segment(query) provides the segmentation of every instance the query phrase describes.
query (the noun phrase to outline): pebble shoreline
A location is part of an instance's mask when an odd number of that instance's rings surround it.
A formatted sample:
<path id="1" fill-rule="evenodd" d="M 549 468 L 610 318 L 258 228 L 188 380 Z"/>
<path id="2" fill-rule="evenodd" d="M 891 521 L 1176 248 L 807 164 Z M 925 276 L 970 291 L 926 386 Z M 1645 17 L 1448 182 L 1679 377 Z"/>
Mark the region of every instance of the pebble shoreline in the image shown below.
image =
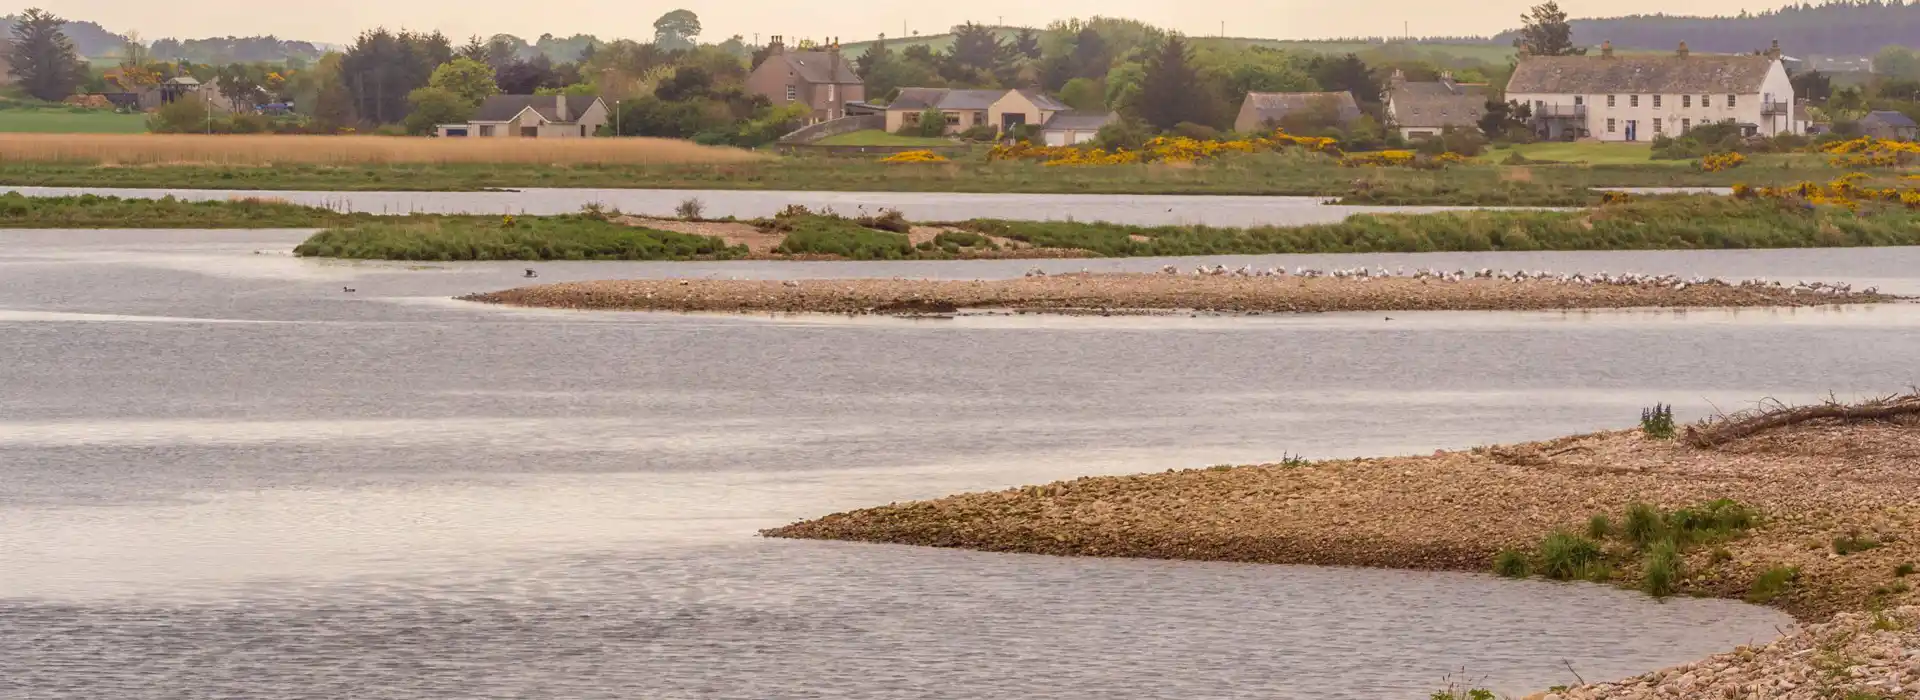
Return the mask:
<path id="1" fill-rule="evenodd" d="M 1590 515 L 1609 514 L 1617 523 L 1629 504 L 1643 502 L 1672 510 L 1726 497 L 1760 509 L 1764 522 L 1741 538 L 1687 552 L 1681 594 L 1741 598 L 1763 570 L 1796 566 L 1800 575 L 1770 603 L 1806 622 L 1859 627 L 1861 611 L 1920 605 L 1920 575 L 1901 575 L 1899 565 L 1920 559 L 1920 418 L 1909 416 L 1883 422 L 1807 424 L 1785 427 L 1709 449 L 1645 437 L 1634 430 L 1422 456 L 1203 469 L 1120 477 L 1087 478 L 991 493 L 976 493 L 835 514 L 762 532 L 769 537 L 841 540 L 1058 555 L 1155 558 L 1487 572 L 1501 548 L 1528 549 L 1556 528 L 1582 532 Z M 1855 691 L 1902 698 L 1920 696 L 1918 608 L 1907 608 L 1874 634 L 1845 637 L 1817 624 L 1760 650 L 1749 649 L 1637 679 L 1579 687 L 1531 697 L 1571 700 L 1642 698 L 1819 698 Z M 1814 672 L 1807 670 L 1801 649 L 1847 646 Z M 1842 555 L 1832 545 L 1840 536 L 1872 539 L 1878 546 Z M 1623 564 L 1613 581 L 1631 586 L 1638 578 L 1637 560 Z"/>
<path id="2" fill-rule="evenodd" d="M 777 281 L 745 280 L 608 280 L 531 286 L 463 296 L 461 300 L 522 306 L 592 310 L 764 313 L 885 314 L 906 315 L 953 312 L 968 309 L 1046 313 L 1120 313 L 1190 311 L 1214 313 L 1294 313 L 1307 312 L 1529 310 L 1716 307 L 1792 307 L 1890 302 L 1901 298 L 1875 292 L 1816 294 L 1803 289 L 1733 285 L 1721 283 L 1685 285 L 1579 285 L 1540 280 L 1472 279 L 1449 281 L 1395 277 L 1365 279 L 1114 274 L 1074 274 L 974 281 L 864 279 Z"/>

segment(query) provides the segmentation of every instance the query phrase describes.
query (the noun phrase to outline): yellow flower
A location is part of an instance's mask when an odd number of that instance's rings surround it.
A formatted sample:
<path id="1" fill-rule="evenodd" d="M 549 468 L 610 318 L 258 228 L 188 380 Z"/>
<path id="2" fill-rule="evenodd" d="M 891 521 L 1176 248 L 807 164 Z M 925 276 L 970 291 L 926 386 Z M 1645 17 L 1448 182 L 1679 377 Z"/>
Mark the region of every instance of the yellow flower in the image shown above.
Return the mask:
<path id="1" fill-rule="evenodd" d="M 897 153 L 881 160 L 884 163 L 942 163 L 949 162 L 949 159 L 929 150 L 913 150 Z"/>

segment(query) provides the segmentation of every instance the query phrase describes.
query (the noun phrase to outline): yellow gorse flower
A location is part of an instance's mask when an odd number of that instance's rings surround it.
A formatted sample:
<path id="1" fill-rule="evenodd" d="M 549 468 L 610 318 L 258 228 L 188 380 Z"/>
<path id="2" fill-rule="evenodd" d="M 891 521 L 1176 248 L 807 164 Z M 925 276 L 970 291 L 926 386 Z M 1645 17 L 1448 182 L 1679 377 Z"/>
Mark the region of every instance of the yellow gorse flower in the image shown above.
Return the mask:
<path id="1" fill-rule="evenodd" d="M 913 150 L 897 153 L 881 160 L 884 163 L 942 163 L 949 162 L 949 159 L 929 150 Z"/>

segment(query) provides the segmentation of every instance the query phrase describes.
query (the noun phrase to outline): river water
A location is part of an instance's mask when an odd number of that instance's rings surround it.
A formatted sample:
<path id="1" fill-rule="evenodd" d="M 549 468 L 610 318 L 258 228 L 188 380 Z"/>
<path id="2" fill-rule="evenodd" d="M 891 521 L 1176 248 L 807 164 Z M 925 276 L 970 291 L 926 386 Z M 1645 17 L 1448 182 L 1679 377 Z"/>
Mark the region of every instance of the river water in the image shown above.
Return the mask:
<path id="1" fill-rule="evenodd" d="M 1461 207 L 1364 207 L 1321 204 L 1327 198 L 1301 197 L 1174 195 L 991 194 L 734 190 L 560 189 L 529 188 L 497 192 L 349 192 L 27 187 L 0 187 L 0 192 L 17 192 L 30 196 L 59 196 L 89 194 L 135 198 L 173 197 L 190 200 L 224 200 L 249 197 L 270 198 L 342 211 L 382 214 L 438 213 L 453 214 L 566 214 L 594 204 L 631 214 L 673 217 L 680 203 L 695 198 L 704 205 L 704 217 L 766 218 L 793 204 L 850 215 L 893 207 L 914 221 L 961 221 L 978 218 L 1101 221 L 1145 226 L 1202 224 L 1217 226 L 1297 225 L 1338 222 L 1355 213 L 1423 213 L 1465 209 Z"/>
<path id="2" fill-rule="evenodd" d="M 1421 452 L 1631 424 L 1644 403 L 1675 402 L 1684 418 L 1768 396 L 1790 400 L 1894 391 L 1920 381 L 1920 306 L 1727 312 L 1331 315 L 1251 318 L 971 318 L 953 321 L 726 317 L 512 310 L 450 302 L 449 295 L 518 285 L 522 264 L 409 265 L 304 261 L 285 256 L 298 231 L 0 232 L 0 698 L 112 698 L 1423 697 L 1452 673 L 1516 694 L 1574 680 L 1623 677 L 1774 637 L 1791 621 L 1773 611 L 1715 599 L 1654 602 L 1633 592 L 1468 575 L 1199 563 L 1070 559 L 755 538 L 755 530 L 842 509 L 1067 478 L 1275 459 Z M 1380 257 L 1368 262 L 1625 271 L 1669 266 L 1919 288 L 1915 249 L 1741 253 Z M 666 274 L 755 277 L 1018 275 L 1030 262 L 539 264 L 540 281 Z M 1160 260 L 1042 262 L 1148 270 Z M 1364 258 L 1264 258 L 1287 266 Z"/>

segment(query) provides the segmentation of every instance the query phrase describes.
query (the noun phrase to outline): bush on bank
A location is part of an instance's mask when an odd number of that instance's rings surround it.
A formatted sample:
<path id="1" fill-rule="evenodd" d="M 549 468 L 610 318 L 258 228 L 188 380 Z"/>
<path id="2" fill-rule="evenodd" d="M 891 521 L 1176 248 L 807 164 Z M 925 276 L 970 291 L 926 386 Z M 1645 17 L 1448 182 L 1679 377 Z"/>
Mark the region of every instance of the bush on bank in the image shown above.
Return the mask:
<path id="1" fill-rule="evenodd" d="M 294 249 L 301 256 L 424 261 L 494 260 L 676 260 L 737 258 L 746 255 L 745 246 L 729 246 L 718 237 L 693 235 L 623 225 L 588 216 L 568 215 L 536 218 L 498 218 L 464 217 L 372 222 L 318 232 Z"/>

